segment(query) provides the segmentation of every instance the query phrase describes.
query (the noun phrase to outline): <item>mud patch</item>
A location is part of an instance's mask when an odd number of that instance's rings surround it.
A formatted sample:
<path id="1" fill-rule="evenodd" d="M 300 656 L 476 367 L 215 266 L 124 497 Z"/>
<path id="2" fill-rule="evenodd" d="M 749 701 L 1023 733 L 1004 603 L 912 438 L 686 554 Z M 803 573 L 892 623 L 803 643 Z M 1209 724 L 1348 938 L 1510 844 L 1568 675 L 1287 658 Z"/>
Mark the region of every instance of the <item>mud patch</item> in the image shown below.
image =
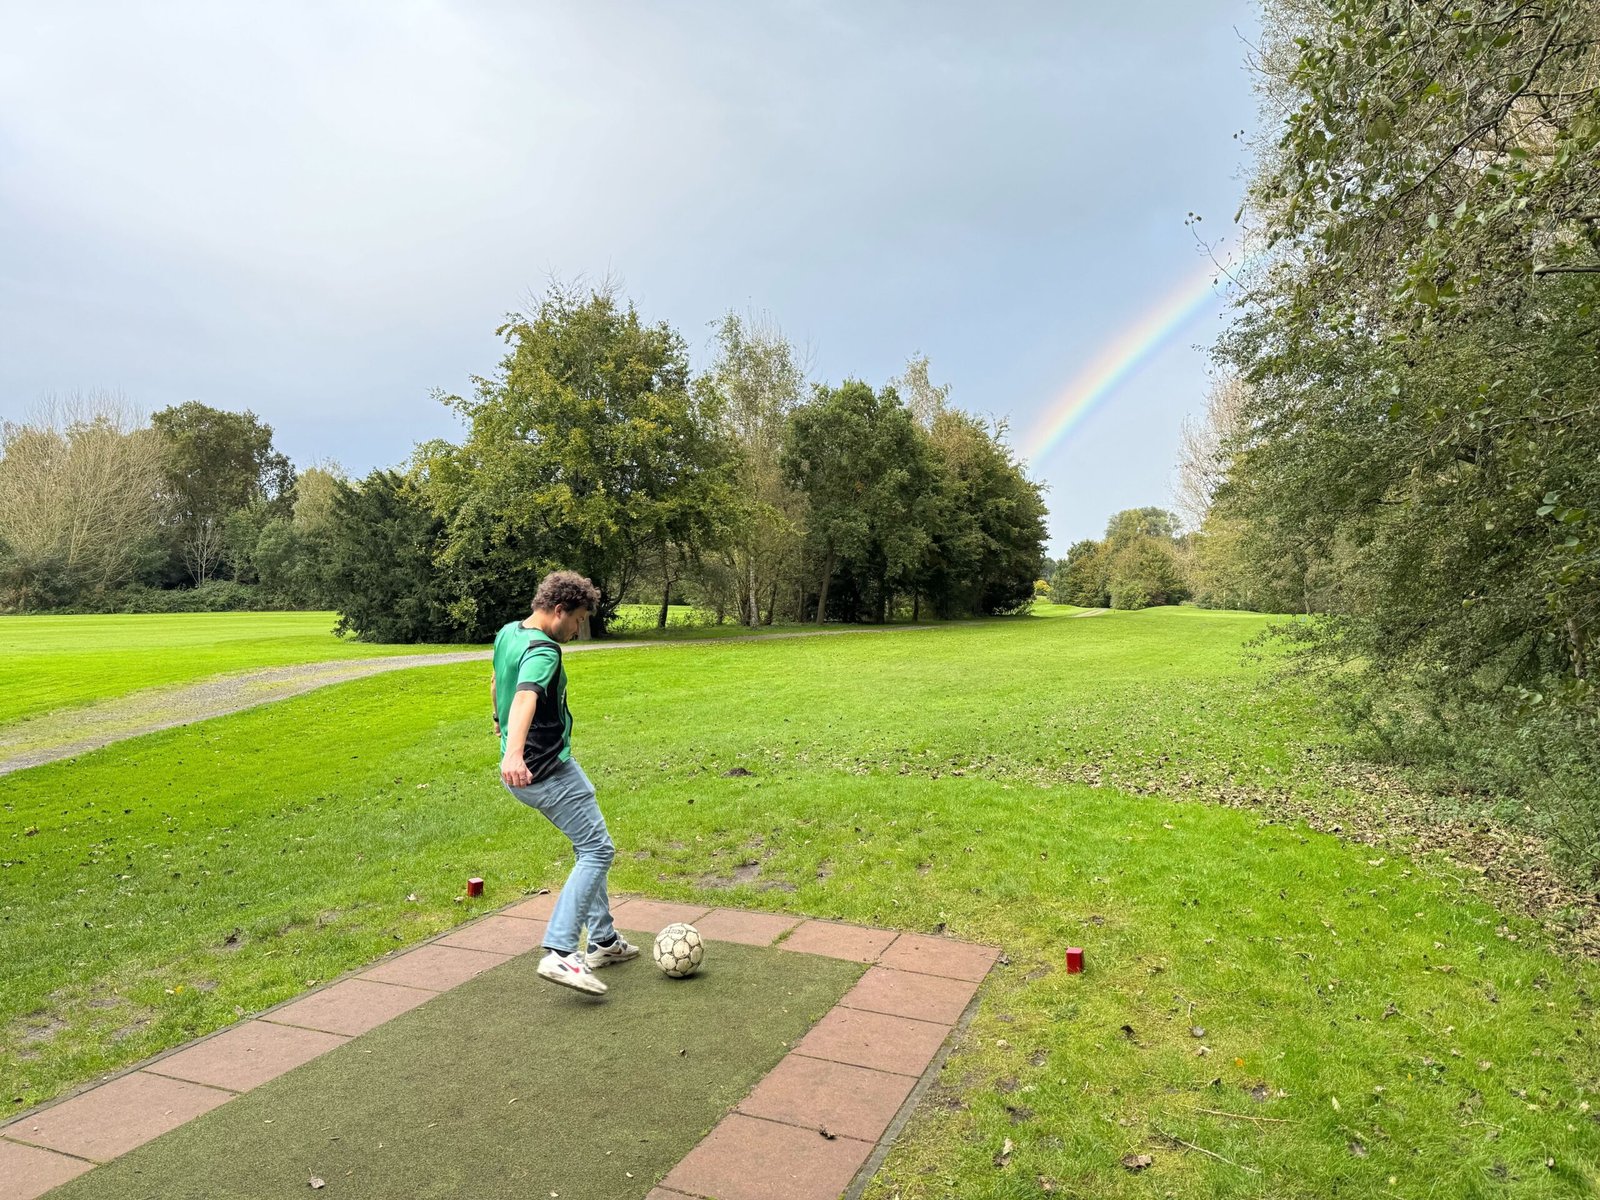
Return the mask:
<path id="1" fill-rule="evenodd" d="M 19 1044 L 25 1047 L 38 1046 L 53 1040 L 57 1034 L 68 1027 L 67 1023 L 53 1016 L 36 1017 L 26 1018 L 21 1030 L 16 1039 Z"/>
<path id="2" fill-rule="evenodd" d="M 150 1022 L 148 1018 L 141 1018 L 118 1029 L 110 1035 L 110 1040 L 114 1043 L 120 1043 L 139 1035 L 149 1026 Z"/>

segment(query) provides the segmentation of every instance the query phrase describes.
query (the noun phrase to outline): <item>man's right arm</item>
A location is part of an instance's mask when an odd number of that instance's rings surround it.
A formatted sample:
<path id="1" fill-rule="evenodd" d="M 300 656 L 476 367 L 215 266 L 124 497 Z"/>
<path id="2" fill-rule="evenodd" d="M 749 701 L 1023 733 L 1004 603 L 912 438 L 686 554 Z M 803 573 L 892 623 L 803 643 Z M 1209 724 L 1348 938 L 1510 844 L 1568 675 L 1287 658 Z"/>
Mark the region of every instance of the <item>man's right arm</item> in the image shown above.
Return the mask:
<path id="1" fill-rule="evenodd" d="M 523 758 L 526 737 L 532 722 L 539 694 L 531 688 L 519 688 L 514 695 L 508 718 L 506 733 L 506 746 L 501 765 L 502 780 L 510 787 L 525 787 L 532 783 L 532 775 Z"/>

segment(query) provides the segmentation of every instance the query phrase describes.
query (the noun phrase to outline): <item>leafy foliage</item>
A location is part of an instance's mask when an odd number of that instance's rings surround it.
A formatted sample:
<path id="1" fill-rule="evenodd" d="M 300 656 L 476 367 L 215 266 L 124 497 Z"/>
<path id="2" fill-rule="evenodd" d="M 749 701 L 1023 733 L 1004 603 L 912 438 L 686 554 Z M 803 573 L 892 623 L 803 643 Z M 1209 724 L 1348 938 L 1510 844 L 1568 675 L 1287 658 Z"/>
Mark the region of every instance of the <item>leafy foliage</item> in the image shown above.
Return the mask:
<path id="1" fill-rule="evenodd" d="M 1353 706 L 1414 756 L 1422 729 L 1460 763 L 1505 724 L 1541 731 L 1502 779 L 1530 782 L 1542 755 L 1593 775 L 1600 714 L 1591 681 L 1595 622 L 1600 615 L 1600 93 L 1600 19 L 1593 4 L 1574 0 L 1477 0 L 1443 9 L 1411 0 L 1345 0 L 1312 6 L 1270 3 L 1267 93 L 1288 112 L 1249 198 L 1252 226 L 1270 253 L 1246 281 L 1246 303 L 1220 354 L 1248 387 L 1245 422 L 1202 540 L 1202 559 L 1261 605 L 1327 614 L 1294 634 L 1315 659 L 1360 671 Z M 1552 705 L 1566 715 L 1552 723 L 1527 716 Z"/>
<path id="2" fill-rule="evenodd" d="M 271 428 L 250 412 L 235 413 L 192 401 L 153 413 L 150 423 L 162 440 L 169 511 L 174 522 L 177 549 L 186 570 L 197 585 L 213 577 L 223 562 L 229 516 L 257 501 L 284 509 L 291 501 L 295 473 L 287 457 L 273 449 Z"/>
<path id="3" fill-rule="evenodd" d="M 1052 594 L 1059 603 L 1130 610 L 1177 604 L 1190 597 L 1189 569 L 1181 557 L 1175 536 L 1179 521 L 1173 512 L 1157 507 L 1144 507 L 1119 511 L 1109 519 L 1104 540 L 1083 540 L 1073 545 L 1057 569 L 1052 584 Z"/>
<path id="4" fill-rule="evenodd" d="M 418 455 L 420 484 L 445 523 L 447 538 L 439 560 L 451 580 L 453 617 L 468 637 L 481 638 L 529 601 L 543 572 L 558 565 L 577 570 L 601 588 L 601 603 L 591 622 L 597 636 L 651 558 L 671 546 L 692 554 L 724 537 L 732 500 L 733 452 L 715 427 L 712 394 L 692 390 L 684 342 L 666 323 L 647 325 L 609 291 L 578 292 L 553 286 L 533 314 L 509 319 L 498 332 L 511 347 L 494 378 L 477 378 L 474 398 L 444 397 L 469 425 L 461 447 L 434 444 Z"/>
<path id="5" fill-rule="evenodd" d="M 394 471 L 375 471 L 355 486 L 339 482 L 328 533 L 329 584 L 340 598 L 339 632 L 355 631 L 362 640 L 381 642 L 436 642 L 453 640 L 457 627 L 449 608 L 449 594 L 434 561 L 442 546 L 444 524 L 413 481 Z"/>
<path id="6" fill-rule="evenodd" d="M 161 449 L 150 429 L 137 428 L 115 399 L 93 398 L 86 402 L 60 404 L 31 421 L 0 424 L 0 601 L 20 609 L 52 607 L 90 596 L 102 596 L 129 581 L 155 549 L 162 508 L 159 493 Z"/>
<path id="7" fill-rule="evenodd" d="M 796 351 L 771 322 L 747 321 L 729 312 L 716 329 L 718 355 L 709 373 L 698 383 L 717 397 L 715 412 L 724 435 L 738 450 L 734 479 L 740 518 L 720 560 L 702 563 L 697 579 L 706 600 L 723 611 L 734 606 L 742 622 L 750 626 L 772 623 L 781 589 L 787 596 L 789 583 L 799 572 L 805 501 L 786 477 L 781 460 L 790 415 L 803 399 L 806 380 Z"/>
<path id="8" fill-rule="evenodd" d="M 865 383 L 849 379 L 837 388 L 818 385 L 811 400 L 797 408 L 792 416 L 783 461 L 791 481 L 808 499 L 808 549 L 817 569 L 816 621 L 825 620 L 830 589 L 836 570 L 847 574 L 845 616 L 854 618 L 869 595 L 874 598 L 880 622 L 884 619 L 890 588 L 904 587 L 915 573 L 930 542 L 924 518 L 931 487 L 931 468 L 925 442 L 920 439 L 910 414 L 891 387 L 876 393 Z"/>

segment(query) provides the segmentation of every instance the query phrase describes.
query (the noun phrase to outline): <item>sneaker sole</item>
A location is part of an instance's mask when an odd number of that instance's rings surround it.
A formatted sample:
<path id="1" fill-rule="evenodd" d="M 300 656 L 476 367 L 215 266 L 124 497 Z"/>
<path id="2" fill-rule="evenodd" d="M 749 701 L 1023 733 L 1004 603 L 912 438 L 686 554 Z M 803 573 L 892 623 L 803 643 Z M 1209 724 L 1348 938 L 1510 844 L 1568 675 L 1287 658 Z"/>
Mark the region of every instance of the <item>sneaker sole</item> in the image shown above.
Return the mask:
<path id="1" fill-rule="evenodd" d="M 536 977 L 544 981 L 587 995 L 600 996 L 606 993 L 607 987 L 603 982 L 595 981 L 598 986 L 586 986 L 579 982 L 577 976 L 554 976 L 536 972 Z"/>
<path id="2" fill-rule="evenodd" d="M 632 953 L 618 956 L 607 956 L 603 958 L 592 958 L 587 961 L 591 970 L 595 970 L 629 961 L 634 961 L 640 957 L 640 953 L 636 948 Z"/>

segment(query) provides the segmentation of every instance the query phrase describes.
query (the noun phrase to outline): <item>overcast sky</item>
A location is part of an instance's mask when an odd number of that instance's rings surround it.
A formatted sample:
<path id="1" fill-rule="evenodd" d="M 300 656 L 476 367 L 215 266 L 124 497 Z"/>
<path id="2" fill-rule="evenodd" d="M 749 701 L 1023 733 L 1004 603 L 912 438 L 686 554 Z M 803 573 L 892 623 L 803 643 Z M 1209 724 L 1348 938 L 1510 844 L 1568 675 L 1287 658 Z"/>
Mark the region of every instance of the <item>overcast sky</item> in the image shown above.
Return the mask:
<path id="1" fill-rule="evenodd" d="M 1245 57 L 1257 17 L 1243 0 L 1006 3 L 472 2 L 77 3 L 0 0 L 0 418 L 19 418 L 45 393 L 118 389 L 146 412 L 190 399 L 260 414 L 297 464 L 333 457 L 354 473 L 403 461 L 416 441 L 458 432 L 431 390 L 460 391 L 499 359 L 493 328 L 551 277 L 613 275 L 648 318 L 673 322 L 703 364 L 710 324 L 724 310 L 765 311 L 810 352 L 814 379 L 886 381 L 921 351 L 962 408 L 1010 419 L 1017 443 L 1087 361 L 1198 268 L 1187 212 L 1215 239 L 1229 233 L 1247 161 L 1235 134 L 1256 124 Z M 1178 426 L 1204 399 L 1207 345 L 1222 326 L 1221 299 L 1178 331 L 1064 444 L 1030 466 L 1049 489 L 1053 551 L 1100 532 L 1112 510 L 1168 500 Z"/>

